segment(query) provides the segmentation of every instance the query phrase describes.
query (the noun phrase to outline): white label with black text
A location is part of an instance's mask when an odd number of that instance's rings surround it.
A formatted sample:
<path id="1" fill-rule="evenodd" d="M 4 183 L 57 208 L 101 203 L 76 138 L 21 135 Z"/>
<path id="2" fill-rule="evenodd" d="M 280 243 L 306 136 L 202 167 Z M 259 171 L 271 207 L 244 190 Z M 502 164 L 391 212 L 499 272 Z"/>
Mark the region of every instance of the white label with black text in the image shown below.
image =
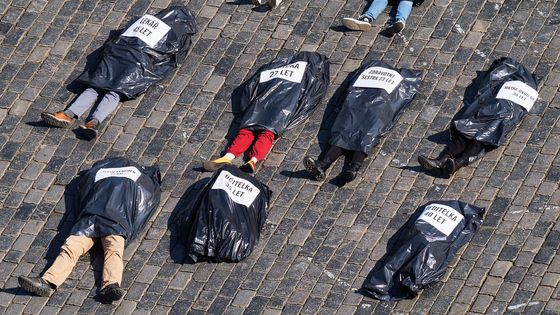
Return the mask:
<path id="1" fill-rule="evenodd" d="M 289 81 L 296 83 L 301 83 L 303 77 L 307 66 L 307 62 L 300 61 L 278 68 L 264 71 L 260 73 L 260 78 L 259 83 L 267 82 L 273 79 L 281 79 Z"/>
<path id="2" fill-rule="evenodd" d="M 95 176 L 95 182 L 106 178 L 113 177 L 121 177 L 128 178 L 134 181 L 136 181 L 142 174 L 136 167 L 130 166 L 129 167 L 111 168 L 102 168 L 98 170 Z"/>
<path id="3" fill-rule="evenodd" d="M 225 191 L 231 200 L 236 203 L 241 204 L 249 208 L 253 202 L 260 192 L 260 190 L 247 180 L 237 177 L 226 171 L 221 171 L 218 177 L 214 183 L 211 189 L 220 189 Z"/>
<path id="4" fill-rule="evenodd" d="M 393 70 L 381 67 L 370 67 L 361 73 L 359 77 L 355 82 L 353 86 L 355 87 L 370 88 L 380 88 L 385 90 L 389 94 L 399 85 L 403 78 L 398 72 Z"/>
<path id="5" fill-rule="evenodd" d="M 454 209 L 448 206 L 440 204 L 432 204 L 427 206 L 417 220 L 421 220 L 428 223 L 434 227 L 447 236 L 449 236 L 461 221 L 463 220 L 464 216 L 460 213 Z"/>
<path id="6" fill-rule="evenodd" d="M 140 18 L 125 31 L 121 36 L 130 37 L 134 37 L 138 38 L 147 44 L 149 47 L 154 48 L 157 43 L 168 33 L 171 28 L 166 24 L 162 21 L 156 17 L 151 15 L 145 15 Z"/>
<path id="7" fill-rule="evenodd" d="M 538 98 L 538 92 L 534 89 L 521 81 L 510 81 L 503 84 L 498 93 L 496 98 L 501 99 L 505 99 L 513 102 L 523 107 L 529 112 Z"/>

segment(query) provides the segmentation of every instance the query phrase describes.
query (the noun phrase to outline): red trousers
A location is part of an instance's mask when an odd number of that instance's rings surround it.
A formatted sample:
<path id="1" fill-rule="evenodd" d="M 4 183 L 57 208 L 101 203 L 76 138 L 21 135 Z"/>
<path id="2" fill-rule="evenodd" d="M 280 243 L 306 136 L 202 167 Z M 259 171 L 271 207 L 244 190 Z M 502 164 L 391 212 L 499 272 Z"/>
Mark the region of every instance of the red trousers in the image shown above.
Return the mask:
<path id="1" fill-rule="evenodd" d="M 266 155 L 272 146 L 275 136 L 272 132 L 267 130 L 263 131 L 252 131 L 247 129 L 241 128 L 235 137 L 231 145 L 227 148 L 226 152 L 235 155 L 236 158 L 241 155 L 253 144 L 252 150 L 249 155 L 249 158 L 255 158 L 259 161 L 263 160 Z"/>

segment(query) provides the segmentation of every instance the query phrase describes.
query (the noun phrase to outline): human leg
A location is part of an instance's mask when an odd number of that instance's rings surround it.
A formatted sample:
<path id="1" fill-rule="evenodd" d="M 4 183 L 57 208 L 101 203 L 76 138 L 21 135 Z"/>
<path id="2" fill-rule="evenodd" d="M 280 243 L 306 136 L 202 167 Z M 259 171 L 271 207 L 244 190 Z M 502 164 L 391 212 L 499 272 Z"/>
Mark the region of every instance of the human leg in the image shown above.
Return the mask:
<path id="1" fill-rule="evenodd" d="M 230 145 L 226 150 L 226 154 L 223 156 L 217 159 L 209 161 L 205 161 L 203 164 L 205 170 L 210 171 L 216 171 L 224 165 L 231 164 L 233 159 L 241 155 L 250 147 L 253 142 L 255 138 L 253 131 L 243 128 L 241 128 L 235 137 Z"/>
<path id="2" fill-rule="evenodd" d="M 99 294 L 99 299 L 104 303 L 109 303 L 121 299 L 124 295 L 124 291 L 120 286 L 124 269 L 123 264 L 123 259 L 125 243 L 125 239 L 121 236 L 117 235 L 110 235 L 101 238 L 101 242 L 104 250 L 104 260 L 102 276 L 102 285 Z"/>
<path id="3" fill-rule="evenodd" d="M 271 148 L 273 143 L 275 139 L 275 134 L 270 131 L 266 130 L 259 133 L 255 142 L 249 155 L 249 161 L 243 165 L 240 169 L 248 173 L 256 173 L 256 162 L 263 160 Z"/>
<path id="4" fill-rule="evenodd" d="M 96 90 L 92 88 L 86 88 L 78 97 L 66 110 L 53 113 L 46 112 L 40 113 L 43 121 L 52 126 L 64 128 L 70 127 L 73 123 L 75 121 L 75 117 L 79 117 L 89 109 L 95 102 L 97 100 L 98 94 Z"/>
<path id="5" fill-rule="evenodd" d="M 321 181 L 325 179 L 325 172 L 331 165 L 335 161 L 343 154 L 344 150 L 342 148 L 333 145 L 329 147 L 323 156 L 322 160 L 316 160 L 308 156 L 304 158 L 303 162 L 306 169 L 311 175 L 313 179 Z"/>
<path id="6" fill-rule="evenodd" d="M 401 0 L 397 8 L 394 16 L 390 20 L 390 25 L 383 33 L 387 36 L 393 36 L 401 32 L 405 27 L 406 21 L 412 11 L 413 1 L 405 0 Z"/>
<path id="7" fill-rule="evenodd" d="M 90 140 L 94 139 L 98 134 L 98 127 L 100 123 L 104 121 L 107 116 L 113 112 L 118 105 L 120 100 L 120 97 L 118 93 L 112 91 L 108 91 L 104 96 L 100 103 L 99 103 L 91 117 L 89 117 L 85 123 L 79 125 L 78 131 L 85 139 Z"/>
<path id="8" fill-rule="evenodd" d="M 61 251 L 49 269 L 44 273 L 42 277 L 36 278 L 21 276 L 18 279 L 19 284 L 23 289 L 41 296 L 50 296 L 54 290 L 62 284 L 70 274 L 78 259 L 90 249 L 94 245 L 94 240 L 88 237 L 71 235 L 65 242 L 61 249 Z"/>
<path id="9" fill-rule="evenodd" d="M 373 0 L 367 9 L 363 14 L 365 16 L 371 19 L 371 21 L 375 20 L 386 8 L 388 4 L 388 0 Z"/>
<path id="10" fill-rule="evenodd" d="M 367 156 L 364 152 L 358 151 L 351 151 L 350 162 L 347 168 L 341 172 L 340 177 L 345 183 L 351 182 L 356 178 L 359 171 L 364 161 Z"/>
<path id="11" fill-rule="evenodd" d="M 372 28 L 371 24 L 387 6 L 388 0 L 373 0 L 369 6 L 364 12 L 364 13 L 356 18 L 343 18 L 342 22 L 344 26 L 351 30 L 362 31 L 366 31 Z"/>

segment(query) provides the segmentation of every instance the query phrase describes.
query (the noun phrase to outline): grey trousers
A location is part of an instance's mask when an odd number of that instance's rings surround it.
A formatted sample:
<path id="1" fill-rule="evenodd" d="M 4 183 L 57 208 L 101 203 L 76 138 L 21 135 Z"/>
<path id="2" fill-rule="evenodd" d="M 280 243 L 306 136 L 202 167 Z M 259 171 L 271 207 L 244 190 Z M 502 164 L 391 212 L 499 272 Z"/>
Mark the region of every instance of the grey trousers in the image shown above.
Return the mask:
<path id="1" fill-rule="evenodd" d="M 72 114 L 79 117 L 81 116 L 89 109 L 94 105 L 99 95 L 98 91 L 93 88 L 88 88 L 82 92 L 78 98 L 73 102 L 69 108 L 65 111 L 67 115 L 71 113 Z M 116 92 L 108 91 L 100 102 L 93 113 L 90 118 L 95 119 L 101 123 L 109 115 L 113 112 L 118 105 L 120 100 L 120 96 Z"/>

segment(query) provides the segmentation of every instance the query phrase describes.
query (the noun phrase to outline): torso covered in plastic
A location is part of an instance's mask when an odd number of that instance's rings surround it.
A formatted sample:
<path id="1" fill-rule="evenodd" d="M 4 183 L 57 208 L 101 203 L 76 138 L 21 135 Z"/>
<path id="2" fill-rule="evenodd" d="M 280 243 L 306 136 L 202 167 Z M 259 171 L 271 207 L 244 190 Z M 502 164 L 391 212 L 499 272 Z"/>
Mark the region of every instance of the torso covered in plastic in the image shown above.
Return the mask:
<path id="1" fill-rule="evenodd" d="M 239 107 L 237 111 L 241 112 L 240 127 L 253 130 L 268 130 L 278 135 L 302 122 L 310 116 L 326 93 L 329 82 L 329 62 L 325 56 L 317 53 L 307 52 L 301 52 L 289 58 L 279 58 L 260 68 L 258 72 L 240 88 L 240 92 L 235 97 Z"/>
<path id="2" fill-rule="evenodd" d="M 380 61 L 371 61 L 361 66 L 354 74 L 344 94 L 344 99 L 340 110 L 331 128 L 331 137 L 329 143 L 347 150 L 358 151 L 370 154 L 382 135 L 392 127 L 402 111 L 412 102 L 418 90 L 421 80 L 421 72 L 407 69 L 398 70 Z"/>
<path id="3" fill-rule="evenodd" d="M 504 59 L 496 62 L 490 70 L 477 84 L 477 92 L 472 103 L 468 104 L 453 122 L 453 127 L 468 139 L 474 139 L 490 146 L 498 146 L 504 143 L 508 134 L 512 131 L 537 100 L 538 96 L 537 90 L 538 86 L 538 79 L 519 63 L 511 59 Z"/>
<path id="4" fill-rule="evenodd" d="M 160 176 L 158 167 L 143 167 L 125 158 L 110 158 L 95 163 L 91 168 L 81 175 L 79 187 L 79 216 L 71 231 L 71 234 L 89 237 L 101 237 L 111 235 L 121 235 L 129 242 L 135 238 L 142 230 L 159 205 L 161 193 L 160 186 Z"/>
<path id="5" fill-rule="evenodd" d="M 444 275 L 448 265 L 459 249 L 471 239 L 482 223 L 482 219 L 485 209 L 459 201 L 434 201 L 420 207 L 399 231 L 389 241 L 387 254 L 383 257 L 383 262 L 378 262 L 364 283 L 361 290 L 365 294 L 381 300 L 398 300 L 406 298 L 413 298 L 420 289 L 427 285 L 440 279 Z"/>
<path id="6" fill-rule="evenodd" d="M 114 91 L 129 99 L 135 98 L 144 93 L 153 84 L 163 79 L 179 66 L 185 58 L 191 43 L 191 36 L 197 32 L 196 21 L 191 12 L 185 6 L 174 6 L 163 10 L 154 16 L 150 15 L 144 15 L 128 25 L 119 35 L 111 39 L 104 45 L 99 62 L 96 66 L 85 70 L 76 81 L 91 87 L 109 91 Z"/>
<path id="7" fill-rule="evenodd" d="M 267 186 L 256 179 L 233 166 L 224 166 L 214 174 L 210 181 L 198 195 L 196 199 L 185 211 L 185 219 L 182 223 L 185 233 L 184 237 L 189 257 L 194 261 L 203 260 L 233 262 L 238 262 L 249 256 L 252 252 L 259 239 L 261 230 L 266 222 L 268 205 L 270 200 L 271 192 Z"/>

